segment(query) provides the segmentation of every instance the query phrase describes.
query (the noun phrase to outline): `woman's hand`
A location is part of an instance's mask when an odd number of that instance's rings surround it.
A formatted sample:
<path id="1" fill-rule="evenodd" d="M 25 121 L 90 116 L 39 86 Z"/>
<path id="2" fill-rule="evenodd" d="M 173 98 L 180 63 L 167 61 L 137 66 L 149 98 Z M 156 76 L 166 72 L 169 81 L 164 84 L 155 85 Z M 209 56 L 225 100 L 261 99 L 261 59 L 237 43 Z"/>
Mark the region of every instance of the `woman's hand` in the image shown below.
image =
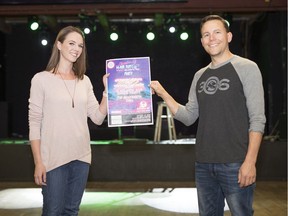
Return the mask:
<path id="1" fill-rule="evenodd" d="M 40 186 L 45 185 L 46 185 L 46 169 L 44 165 L 42 164 L 37 164 L 36 166 L 35 164 L 34 179 L 35 183 Z"/>
<path id="2" fill-rule="evenodd" d="M 107 80 L 110 74 L 108 73 L 102 76 L 104 77 L 102 79 L 104 87 L 104 92 L 108 93 L 107 92 Z"/>

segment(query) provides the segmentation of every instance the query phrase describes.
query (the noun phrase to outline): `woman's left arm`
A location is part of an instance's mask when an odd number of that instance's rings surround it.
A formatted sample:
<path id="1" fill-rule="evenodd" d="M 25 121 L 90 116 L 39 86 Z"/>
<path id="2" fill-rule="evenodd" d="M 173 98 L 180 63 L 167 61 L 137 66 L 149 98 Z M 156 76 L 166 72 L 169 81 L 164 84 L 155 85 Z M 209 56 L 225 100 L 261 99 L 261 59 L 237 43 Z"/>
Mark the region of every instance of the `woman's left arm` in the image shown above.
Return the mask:
<path id="1" fill-rule="evenodd" d="M 109 76 L 109 74 L 105 74 L 102 79 L 103 81 L 104 89 L 102 99 L 100 103 L 99 108 L 100 111 L 103 115 L 107 115 L 107 99 L 108 95 L 107 86 L 107 79 Z"/>

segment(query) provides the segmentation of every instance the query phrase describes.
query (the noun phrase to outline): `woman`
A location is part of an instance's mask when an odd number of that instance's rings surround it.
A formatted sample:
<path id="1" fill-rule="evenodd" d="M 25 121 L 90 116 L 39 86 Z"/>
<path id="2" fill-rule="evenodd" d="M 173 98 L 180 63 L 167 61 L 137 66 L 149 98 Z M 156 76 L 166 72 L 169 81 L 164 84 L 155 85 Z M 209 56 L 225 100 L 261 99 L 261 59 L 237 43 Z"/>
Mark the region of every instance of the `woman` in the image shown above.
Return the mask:
<path id="1" fill-rule="evenodd" d="M 87 121 L 87 116 L 97 125 L 101 125 L 107 114 L 107 109 L 106 92 L 104 91 L 101 103 L 99 104 L 94 94 L 92 85 L 89 78 L 85 75 L 86 67 L 86 52 L 85 39 L 81 30 L 73 26 L 69 26 L 62 29 L 58 34 L 54 44 L 51 56 L 45 71 L 39 72 L 32 78 L 31 85 L 29 103 L 29 135 L 35 166 L 34 178 L 36 184 L 42 186 L 43 202 L 43 216 L 49 215 L 78 215 L 79 208 L 86 184 L 91 160 L 90 136 Z M 109 75 L 103 75 L 103 83 L 106 90 L 106 80 Z"/>

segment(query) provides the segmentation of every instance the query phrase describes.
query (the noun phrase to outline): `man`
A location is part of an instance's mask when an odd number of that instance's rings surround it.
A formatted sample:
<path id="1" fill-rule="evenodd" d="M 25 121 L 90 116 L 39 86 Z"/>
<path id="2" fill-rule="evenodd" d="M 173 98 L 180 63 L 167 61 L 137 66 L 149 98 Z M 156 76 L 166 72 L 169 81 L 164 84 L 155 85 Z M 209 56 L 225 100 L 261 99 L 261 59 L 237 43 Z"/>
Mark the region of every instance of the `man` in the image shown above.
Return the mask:
<path id="1" fill-rule="evenodd" d="M 151 89 L 164 100 L 175 118 L 188 126 L 192 124 L 199 118 L 196 140 L 196 151 L 195 174 L 200 216 L 224 215 L 224 199 L 226 198 L 229 208 L 233 216 L 246 216 L 253 215 L 253 195 L 256 178 L 256 161 L 261 142 L 266 120 L 264 112 L 264 95 L 260 70 L 254 62 L 231 53 L 229 49 L 229 44 L 233 38 L 227 23 L 222 17 L 215 15 L 210 15 L 202 19 L 200 26 L 202 45 L 211 58 L 211 63 L 197 72 L 194 77 L 190 90 L 187 104 L 183 106 L 174 100 L 158 81 L 152 81 L 150 85 Z"/>

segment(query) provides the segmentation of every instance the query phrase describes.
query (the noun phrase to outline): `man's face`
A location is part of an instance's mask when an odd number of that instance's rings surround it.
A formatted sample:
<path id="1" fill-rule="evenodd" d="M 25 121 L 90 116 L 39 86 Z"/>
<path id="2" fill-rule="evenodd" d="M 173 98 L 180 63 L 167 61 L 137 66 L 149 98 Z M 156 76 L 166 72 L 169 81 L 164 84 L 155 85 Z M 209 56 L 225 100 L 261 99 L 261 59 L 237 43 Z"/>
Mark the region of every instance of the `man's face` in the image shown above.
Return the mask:
<path id="1" fill-rule="evenodd" d="M 230 51 L 228 45 L 232 39 L 232 35 L 231 32 L 227 32 L 222 22 L 218 20 L 210 20 L 205 23 L 202 27 L 201 32 L 201 41 L 202 45 L 208 54 L 212 57 L 220 56 L 226 52 L 226 51 Z"/>

